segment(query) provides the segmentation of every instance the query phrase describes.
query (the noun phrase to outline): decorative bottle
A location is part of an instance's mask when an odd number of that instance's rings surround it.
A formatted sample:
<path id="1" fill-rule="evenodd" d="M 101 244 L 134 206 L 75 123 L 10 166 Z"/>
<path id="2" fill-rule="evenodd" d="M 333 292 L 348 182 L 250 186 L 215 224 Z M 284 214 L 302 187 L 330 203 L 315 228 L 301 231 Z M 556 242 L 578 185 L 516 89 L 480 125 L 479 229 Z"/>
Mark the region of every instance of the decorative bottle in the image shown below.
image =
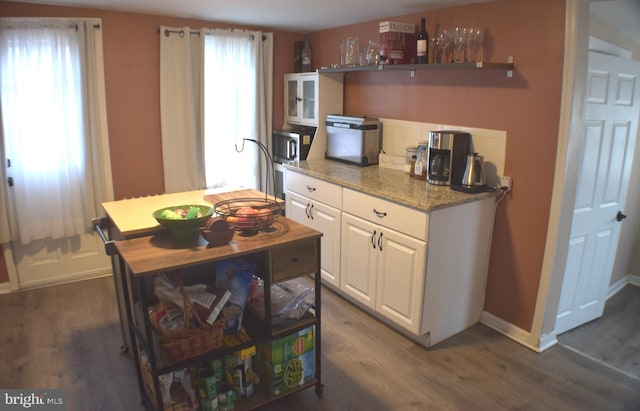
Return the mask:
<path id="1" fill-rule="evenodd" d="M 305 72 L 310 72 L 311 70 L 311 50 L 309 44 L 308 36 L 305 36 L 305 42 L 304 46 L 302 50 L 302 71 Z"/>
<path id="2" fill-rule="evenodd" d="M 428 51 L 429 37 L 428 33 L 426 29 L 426 18 L 421 18 L 421 25 L 420 30 L 418 33 L 416 44 L 416 52 L 417 60 L 416 60 L 418 64 L 424 64 L 428 63 Z"/>

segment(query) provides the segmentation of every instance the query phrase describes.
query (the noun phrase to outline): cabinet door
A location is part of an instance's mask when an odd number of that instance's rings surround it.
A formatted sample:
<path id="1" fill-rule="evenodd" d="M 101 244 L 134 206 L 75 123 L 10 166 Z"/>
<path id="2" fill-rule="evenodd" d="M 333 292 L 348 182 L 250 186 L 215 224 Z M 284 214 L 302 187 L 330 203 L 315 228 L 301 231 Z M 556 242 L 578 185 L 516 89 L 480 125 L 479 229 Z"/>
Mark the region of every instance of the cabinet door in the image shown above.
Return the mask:
<path id="1" fill-rule="evenodd" d="M 299 83 L 297 76 L 285 76 L 285 114 L 289 121 L 293 121 L 294 122 L 299 121 L 300 115 L 299 111 L 300 103 L 299 105 L 300 100 Z"/>
<path id="2" fill-rule="evenodd" d="M 340 287 L 340 273 L 341 243 L 340 239 L 341 233 L 341 211 L 327 205 L 317 202 L 311 202 L 311 206 L 309 213 L 311 223 L 311 227 L 323 233 L 321 240 L 321 274 L 322 280 L 331 284 L 336 287 Z"/>
<path id="3" fill-rule="evenodd" d="M 290 191 L 287 191 L 285 196 L 286 200 L 285 211 L 286 217 L 287 217 L 297 222 L 302 224 L 309 225 L 308 218 L 308 213 L 309 199 L 306 198 Z"/>
<path id="4" fill-rule="evenodd" d="M 381 247 L 378 258 L 376 311 L 403 327 L 416 334 L 420 334 L 424 290 L 426 247 L 426 243 L 390 229 L 382 228 L 378 240 Z"/>
<path id="5" fill-rule="evenodd" d="M 361 303 L 375 310 L 376 286 L 376 274 L 378 258 L 378 246 L 376 242 L 379 229 L 375 224 L 343 212 L 342 217 L 342 249 L 340 287 L 342 291 Z"/>
<path id="6" fill-rule="evenodd" d="M 288 218 L 310 227 L 323 233 L 321 240 L 321 276 L 322 280 L 335 286 L 340 288 L 340 257 L 341 249 L 340 245 L 341 221 L 341 214 L 340 210 L 334 208 L 289 191 L 286 196 L 286 213 Z"/>
<path id="7" fill-rule="evenodd" d="M 318 119 L 317 91 L 317 75 L 312 78 L 301 78 L 299 86 L 302 92 L 301 108 L 302 120 L 306 123 L 317 124 Z"/>
<path id="8" fill-rule="evenodd" d="M 318 125 L 319 109 L 319 77 L 317 73 L 299 73 L 295 74 L 289 74 L 285 75 L 284 91 L 285 99 L 285 122 L 289 123 L 316 126 Z"/>

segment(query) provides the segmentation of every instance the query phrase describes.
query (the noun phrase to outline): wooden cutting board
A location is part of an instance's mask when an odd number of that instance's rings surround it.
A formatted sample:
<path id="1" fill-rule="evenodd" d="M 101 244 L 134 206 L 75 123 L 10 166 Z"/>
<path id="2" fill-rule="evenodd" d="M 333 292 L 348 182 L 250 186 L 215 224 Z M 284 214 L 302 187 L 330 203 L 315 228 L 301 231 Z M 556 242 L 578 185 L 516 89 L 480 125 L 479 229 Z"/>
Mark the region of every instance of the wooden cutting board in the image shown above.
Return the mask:
<path id="1" fill-rule="evenodd" d="M 188 192 L 159 195 L 128 199 L 103 203 L 102 205 L 112 223 L 124 238 L 145 235 L 150 235 L 161 227 L 152 216 L 153 212 L 164 207 L 194 204 L 213 205 L 218 202 L 238 198 L 265 198 L 265 193 L 252 189 L 247 189 L 219 192 L 213 190 L 197 190 Z M 284 208 L 284 202 L 278 198 L 280 205 Z"/>

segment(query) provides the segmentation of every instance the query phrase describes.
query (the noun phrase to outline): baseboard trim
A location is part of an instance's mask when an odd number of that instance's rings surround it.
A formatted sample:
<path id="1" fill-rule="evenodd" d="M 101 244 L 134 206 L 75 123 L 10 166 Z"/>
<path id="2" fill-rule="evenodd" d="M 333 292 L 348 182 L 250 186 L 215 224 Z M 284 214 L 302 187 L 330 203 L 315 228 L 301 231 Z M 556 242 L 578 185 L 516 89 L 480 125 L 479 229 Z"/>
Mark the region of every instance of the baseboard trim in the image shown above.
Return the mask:
<path id="1" fill-rule="evenodd" d="M 0 295 L 11 293 L 12 291 L 10 282 L 8 282 L 0 284 Z"/>
<path id="2" fill-rule="evenodd" d="M 493 329 L 511 339 L 538 353 L 542 352 L 558 343 L 557 336 L 554 329 L 549 333 L 543 335 L 538 339 L 530 333 L 488 312 L 484 311 L 480 319 L 481 323 Z M 627 275 L 609 287 L 606 298 L 609 299 L 629 284 L 636 286 L 640 286 L 640 276 L 632 275 Z"/>
<path id="3" fill-rule="evenodd" d="M 542 351 L 540 347 L 541 346 L 540 341 L 533 337 L 531 333 L 524 330 L 484 310 L 480 318 L 480 322 L 520 344 L 538 353 Z M 545 342 L 546 346 L 549 342 Z"/>

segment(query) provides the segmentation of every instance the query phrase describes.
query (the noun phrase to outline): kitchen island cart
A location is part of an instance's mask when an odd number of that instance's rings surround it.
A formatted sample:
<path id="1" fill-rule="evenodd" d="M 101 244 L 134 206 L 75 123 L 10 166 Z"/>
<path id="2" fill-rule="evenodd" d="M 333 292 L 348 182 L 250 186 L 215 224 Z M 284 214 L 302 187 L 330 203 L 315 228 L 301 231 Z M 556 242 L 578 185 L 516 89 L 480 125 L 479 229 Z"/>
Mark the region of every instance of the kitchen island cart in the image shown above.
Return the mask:
<path id="1" fill-rule="evenodd" d="M 149 409 L 162 409 L 160 376 L 174 371 L 197 366 L 248 348 L 262 345 L 313 326 L 315 365 L 314 379 L 278 395 L 267 391 L 261 384 L 257 384 L 253 396 L 236 401 L 235 409 L 253 409 L 306 388 L 314 387 L 318 394 L 322 394 L 321 371 L 320 293 L 321 289 L 319 269 L 321 233 L 283 217 L 275 222 L 272 230 L 249 236 L 236 235 L 230 244 L 211 248 L 203 239 L 199 244 L 188 247 L 175 243 L 167 233 L 114 242 L 124 267 L 129 304 L 128 318 L 130 326 L 130 337 L 144 405 Z M 163 356 L 154 341 L 156 337 L 147 313 L 153 299 L 153 279 L 159 274 L 180 272 L 185 285 L 213 280 L 216 264 L 238 257 L 254 262 L 256 266 L 255 274 L 261 277 L 264 284 L 264 320 L 252 321 L 254 325 L 246 330 L 251 339 L 229 347 L 225 344 L 201 355 L 171 363 Z M 276 283 L 310 275 L 314 278 L 315 308 L 312 313 L 284 326 L 275 326 L 271 320 L 271 292 L 271 285 Z M 246 309 L 242 322 L 251 317 Z"/>

